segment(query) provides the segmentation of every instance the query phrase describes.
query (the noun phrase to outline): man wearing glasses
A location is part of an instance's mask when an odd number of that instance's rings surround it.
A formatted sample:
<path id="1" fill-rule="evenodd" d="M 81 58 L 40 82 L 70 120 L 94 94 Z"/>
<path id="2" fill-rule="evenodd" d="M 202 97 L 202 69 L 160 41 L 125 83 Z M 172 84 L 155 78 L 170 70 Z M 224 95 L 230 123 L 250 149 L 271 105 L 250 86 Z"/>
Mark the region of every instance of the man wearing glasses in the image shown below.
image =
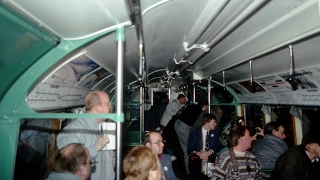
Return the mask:
<path id="1" fill-rule="evenodd" d="M 71 180 L 85 180 L 89 179 L 91 172 L 92 163 L 90 160 L 90 155 L 87 149 L 81 144 L 77 143 L 73 143 L 66 146 L 59 151 L 56 157 L 54 165 L 54 171 L 49 175 L 48 180 L 66 179 Z"/>
<path id="2" fill-rule="evenodd" d="M 256 157 L 262 169 L 273 169 L 275 166 L 276 161 L 280 155 L 284 153 L 288 148 L 287 144 L 284 140 L 286 137 L 284 132 L 285 128 L 278 122 L 273 121 L 267 124 L 264 130 L 264 135 L 262 138 L 258 138 L 253 144 L 252 152 Z"/>
<path id="3" fill-rule="evenodd" d="M 170 155 L 166 154 L 163 154 L 163 150 L 164 144 L 162 136 L 159 132 L 155 131 L 148 131 L 150 132 L 146 133 L 144 142 L 144 146 L 148 147 L 158 154 L 158 155 L 165 177 L 166 180 L 177 180 L 177 177 L 176 177 L 172 167 L 172 161 Z"/>
<path id="4" fill-rule="evenodd" d="M 114 150 L 102 150 L 105 145 L 110 142 L 108 136 L 103 136 L 101 129 L 101 124 L 104 119 L 102 118 L 83 118 L 77 119 L 68 124 L 59 134 L 57 138 L 57 144 L 59 149 L 71 143 L 80 143 L 84 145 L 88 150 L 91 158 L 95 159 L 96 163 L 95 167 L 91 173 L 91 180 L 114 180 L 115 178 L 114 165 L 115 167 L 114 154 Z M 92 91 L 86 96 L 85 101 L 86 114 L 106 114 L 110 113 L 111 109 L 111 105 L 110 100 L 108 94 L 102 91 Z"/>

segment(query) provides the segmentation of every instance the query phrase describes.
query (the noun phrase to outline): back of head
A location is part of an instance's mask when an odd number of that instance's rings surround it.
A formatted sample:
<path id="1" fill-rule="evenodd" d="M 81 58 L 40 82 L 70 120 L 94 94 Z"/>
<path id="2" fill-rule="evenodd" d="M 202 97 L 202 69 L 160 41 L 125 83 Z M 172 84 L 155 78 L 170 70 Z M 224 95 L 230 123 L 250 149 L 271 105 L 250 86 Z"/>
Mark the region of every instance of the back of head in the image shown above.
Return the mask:
<path id="1" fill-rule="evenodd" d="M 309 131 L 308 133 L 304 135 L 302 141 L 301 145 L 305 147 L 306 147 L 307 144 L 316 143 L 320 146 L 320 133 L 316 131 Z"/>
<path id="2" fill-rule="evenodd" d="M 278 131 L 280 126 L 282 125 L 278 122 L 272 121 L 274 122 L 269 122 L 265 127 L 264 132 L 265 136 L 267 134 L 272 134 L 273 129 L 274 130 Z"/>
<path id="3" fill-rule="evenodd" d="M 93 91 L 91 92 L 86 96 L 85 101 L 85 106 L 87 111 L 90 111 L 95 105 L 99 104 L 101 100 L 100 99 L 100 93 L 103 93 L 100 91 Z"/>
<path id="4" fill-rule="evenodd" d="M 231 127 L 230 133 L 229 144 L 228 142 L 229 146 L 229 147 L 233 147 L 238 145 L 238 141 L 241 137 L 245 136 L 246 129 L 247 130 L 249 131 L 247 127 L 243 126 L 233 126 L 235 127 Z"/>
<path id="5" fill-rule="evenodd" d="M 244 122 L 243 119 L 243 117 L 239 116 L 232 116 L 231 125 L 231 126 L 242 125 L 242 122 Z"/>
<path id="6" fill-rule="evenodd" d="M 209 122 L 213 119 L 217 120 L 216 119 L 216 117 L 212 114 L 211 114 L 207 113 L 209 114 L 204 114 L 202 120 L 202 125 L 203 125 Z"/>
<path id="7" fill-rule="evenodd" d="M 56 157 L 54 166 L 54 170 L 58 172 L 69 172 L 74 174 L 79 170 L 80 166 L 86 163 L 87 155 L 85 147 L 81 144 L 77 143 L 73 143 L 66 146 L 59 151 Z"/>
<path id="8" fill-rule="evenodd" d="M 202 107 L 206 105 L 207 107 L 208 105 L 208 100 L 205 99 L 201 101 L 197 104 L 200 105 Z"/>
<path id="9" fill-rule="evenodd" d="M 158 166 L 158 157 L 150 148 L 142 146 L 143 147 L 136 147 L 134 148 L 128 153 L 123 161 L 123 169 L 126 176 L 126 180 L 148 180 L 148 178 L 150 171 L 152 171 L 157 170 Z"/>

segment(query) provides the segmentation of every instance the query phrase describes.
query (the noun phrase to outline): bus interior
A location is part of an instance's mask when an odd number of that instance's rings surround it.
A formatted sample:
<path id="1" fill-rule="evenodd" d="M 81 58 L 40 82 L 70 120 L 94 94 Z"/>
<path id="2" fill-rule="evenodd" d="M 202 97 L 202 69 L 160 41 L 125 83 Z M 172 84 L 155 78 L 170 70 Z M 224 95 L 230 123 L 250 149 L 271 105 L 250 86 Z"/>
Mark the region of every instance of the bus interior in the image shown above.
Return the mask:
<path id="1" fill-rule="evenodd" d="M 145 113 L 154 105 L 161 94 L 167 95 L 170 100 L 175 99 L 179 93 L 188 92 L 189 103 L 195 103 L 202 99 L 207 98 L 211 107 L 210 111 L 214 111 L 214 107 L 223 107 L 238 116 L 244 116 L 246 125 L 254 128 L 258 126 L 262 127 L 270 121 L 280 121 L 285 124 L 288 147 L 300 144 L 303 135 L 311 129 L 319 127 L 320 103 L 320 21 L 319 0 L 206 0 L 199 1 L 181 0 L 36 0 L 0 0 L 0 137 L 2 144 L 0 150 L 0 179 L 19 179 L 26 174 L 30 174 L 30 179 L 45 179 L 51 171 L 57 147 L 55 142 L 58 132 L 69 122 L 79 117 L 106 118 L 116 123 L 116 178 L 121 180 L 121 165 L 124 148 L 141 145 L 145 129 Z M 111 114 L 91 115 L 85 114 L 83 109 L 85 96 L 94 89 L 109 93 L 113 109 Z"/>

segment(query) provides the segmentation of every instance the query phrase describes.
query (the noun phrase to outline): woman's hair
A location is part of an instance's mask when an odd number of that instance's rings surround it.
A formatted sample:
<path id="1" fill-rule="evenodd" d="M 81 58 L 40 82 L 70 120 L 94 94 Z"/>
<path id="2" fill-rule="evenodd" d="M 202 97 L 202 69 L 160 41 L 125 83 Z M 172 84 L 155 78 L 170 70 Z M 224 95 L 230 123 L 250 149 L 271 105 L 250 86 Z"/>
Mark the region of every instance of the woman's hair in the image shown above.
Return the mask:
<path id="1" fill-rule="evenodd" d="M 148 180 L 148 178 L 150 171 L 152 171 L 157 170 L 159 165 L 158 162 L 158 157 L 150 148 L 142 146 L 143 147 L 136 147 L 134 148 L 128 153 L 123 161 L 123 170 L 126 176 L 126 180 Z"/>
<path id="2" fill-rule="evenodd" d="M 100 103 L 100 92 L 98 91 L 93 91 L 91 92 L 86 96 L 85 101 L 85 105 L 86 111 L 90 111 L 94 106 Z"/>
<path id="3" fill-rule="evenodd" d="M 249 130 L 247 127 L 243 126 L 235 126 L 233 127 L 232 127 L 230 132 L 229 147 L 233 147 L 238 145 L 238 140 L 245 135 L 246 130 L 250 131 Z"/>
<path id="4" fill-rule="evenodd" d="M 54 170 L 58 172 L 70 172 L 75 173 L 79 170 L 80 166 L 86 163 L 87 156 L 85 148 L 82 144 L 76 143 L 72 143 L 61 149 L 58 153 L 56 157 L 54 166 Z"/>

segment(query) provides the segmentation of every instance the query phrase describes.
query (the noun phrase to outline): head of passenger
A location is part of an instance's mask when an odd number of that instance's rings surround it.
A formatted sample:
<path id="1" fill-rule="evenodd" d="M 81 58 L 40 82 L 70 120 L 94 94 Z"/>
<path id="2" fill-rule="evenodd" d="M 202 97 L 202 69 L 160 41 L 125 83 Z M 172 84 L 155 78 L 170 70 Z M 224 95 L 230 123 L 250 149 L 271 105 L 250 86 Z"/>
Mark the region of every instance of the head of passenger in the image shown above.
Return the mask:
<path id="1" fill-rule="evenodd" d="M 199 102 L 199 104 L 202 108 L 203 110 L 204 111 L 208 110 L 209 106 L 208 105 L 208 100 L 203 100 Z"/>
<path id="2" fill-rule="evenodd" d="M 215 129 L 217 125 L 216 117 L 212 114 L 204 114 L 202 120 L 202 124 L 205 130 L 206 129 L 208 131 L 212 130 L 216 130 Z"/>
<path id="3" fill-rule="evenodd" d="M 284 131 L 285 133 L 285 129 L 280 123 L 276 122 L 273 121 L 273 122 L 268 123 L 265 128 L 264 133 L 265 135 L 270 134 L 271 134 L 281 139 L 285 139 L 286 137 Z"/>
<path id="4" fill-rule="evenodd" d="M 308 155 L 311 160 L 316 158 L 320 157 L 320 133 L 315 131 L 311 131 L 309 132 L 303 136 L 302 142 L 301 145 L 305 148 L 308 153 Z"/>
<path id="5" fill-rule="evenodd" d="M 111 104 L 110 99 L 108 94 L 102 91 L 92 91 L 86 96 L 85 101 L 86 112 L 88 113 L 95 114 L 105 114 L 110 113 L 111 109 Z"/>
<path id="6" fill-rule="evenodd" d="M 220 114 L 222 115 L 224 113 L 224 109 L 222 107 L 218 106 L 217 108 L 216 106 L 216 111 Z"/>
<path id="7" fill-rule="evenodd" d="M 233 126 L 230 132 L 229 146 L 241 152 L 244 152 L 250 148 L 251 148 L 252 144 L 252 139 L 250 135 L 249 129 L 245 126 Z"/>
<path id="8" fill-rule="evenodd" d="M 181 94 L 179 94 L 177 98 L 180 104 L 185 104 L 186 103 L 186 99 L 185 95 Z"/>
<path id="9" fill-rule="evenodd" d="M 159 132 L 155 131 L 148 131 L 150 132 L 146 133 L 144 141 L 144 146 L 148 147 L 149 148 L 157 154 L 159 155 L 163 153 L 163 150 L 164 144 L 162 136 Z"/>
<path id="10" fill-rule="evenodd" d="M 125 180 L 162 180 L 163 176 L 161 166 L 157 155 L 150 148 L 142 146 L 143 147 L 136 147 L 131 150 L 126 156 L 123 161 L 123 170 L 126 176 Z"/>
<path id="11" fill-rule="evenodd" d="M 56 157 L 54 166 L 54 170 L 57 172 L 68 172 L 74 174 L 79 177 L 83 180 L 85 180 L 89 179 L 91 172 L 91 166 L 92 162 L 90 160 L 90 155 L 86 147 L 85 147 L 81 144 L 77 143 L 73 143 L 66 146 L 60 150 L 59 151 Z"/>
<path id="12" fill-rule="evenodd" d="M 244 126 L 245 124 L 243 118 L 244 117 L 237 116 L 233 116 L 232 119 L 231 124 L 232 128 L 234 126 L 241 125 L 239 126 Z"/>

